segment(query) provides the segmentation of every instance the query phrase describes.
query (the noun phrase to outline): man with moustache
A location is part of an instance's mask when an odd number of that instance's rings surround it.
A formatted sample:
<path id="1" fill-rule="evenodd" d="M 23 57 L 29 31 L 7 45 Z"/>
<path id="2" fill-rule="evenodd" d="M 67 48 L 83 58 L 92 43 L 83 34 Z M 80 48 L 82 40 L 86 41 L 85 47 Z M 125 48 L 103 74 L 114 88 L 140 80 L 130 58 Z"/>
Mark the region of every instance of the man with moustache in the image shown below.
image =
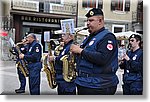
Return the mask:
<path id="1" fill-rule="evenodd" d="M 75 82 L 77 86 L 78 95 L 111 95 L 115 94 L 117 87 L 118 81 L 119 83 L 118 78 L 116 74 L 116 72 L 118 68 L 118 50 L 116 37 L 112 33 L 105 29 L 104 24 L 104 15 L 102 10 L 97 8 L 94 8 L 90 10 L 89 11 L 85 16 L 87 17 L 87 24 L 88 30 L 90 34 L 89 37 L 86 38 L 80 46 L 72 44 L 70 50 L 78 55 L 77 62 L 77 67 L 76 65 L 77 72 L 77 76 Z"/>

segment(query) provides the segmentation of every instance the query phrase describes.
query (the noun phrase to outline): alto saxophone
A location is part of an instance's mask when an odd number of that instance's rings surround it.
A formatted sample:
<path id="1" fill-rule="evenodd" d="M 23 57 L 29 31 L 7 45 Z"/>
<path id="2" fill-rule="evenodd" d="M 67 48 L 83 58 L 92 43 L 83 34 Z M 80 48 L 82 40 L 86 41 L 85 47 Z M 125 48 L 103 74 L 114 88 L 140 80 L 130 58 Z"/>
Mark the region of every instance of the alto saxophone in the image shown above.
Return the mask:
<path id="1" fill-rule="evenodd" d="M 74 54 L 68 54 L 70 55 L 65 55 L 60 59 L 63 63 L 63 77 L 66 82 L 72 82 L 76 77 L 76 66 L 74 60 L 74 56 L 71 56 Z"/>
<path id="2" fill-rule="evenodd" d="M 20 60 L 16 63 L 16 67 L 19 68 L 20 68 L 20 70 L 23 74 L 26 78 L 27 77 L 29 76 L 29 71 L 28 71 L 26 63 L 24 59 L 18 59 Z M 17 43 L 15 47 L 18 53 L 18 55 L 21 54 L 20 47 L 18 46 L 24 43 L 22 42 L 18 43 Z"/>
<path id="3" fill-rule="evenodd" d="M 58 56 L 63 49 L 64 43 L 61 42 L 58 46 L 57 45 L 54 51 L 54 55 L 57 56 Z"/>
<path id="4" fill-rule="evenodd" d="M 75 58 L 75 54 L 74 54 L 71 52 L 70 51 L 68 55 L 65 55 L 60 59 L 63 63 L 63 76 L 64 80 L 68 82 L 72 82 L 76 77 L 76 67 Z M 77 36 L 78 32 L 82 30 L 86 30 L 88 28 L 85 28 L 81 29 L 75 32 L 73 44 L 77 44 L 78 43 L 77 40 Z"/>
<path id="5" fill-rule="evenodd" d="M 44 56 L 43 61 L 43 65 L 44 69 L 43 70 L 46 74 L 48 82 L 50 88 L 52 89 L 56 88 L 57 85 L 55 77 L 55 72 L 56 74 L 54 67 L 54 62 L 49 62 L 48 60 L 48 56 Z M 51 46 L 49 42 L 48 44 L 48 52 L 51 57 L 52 55 Z M 48 62 L 48 63 L 47 64 L 47 62 Z"/>

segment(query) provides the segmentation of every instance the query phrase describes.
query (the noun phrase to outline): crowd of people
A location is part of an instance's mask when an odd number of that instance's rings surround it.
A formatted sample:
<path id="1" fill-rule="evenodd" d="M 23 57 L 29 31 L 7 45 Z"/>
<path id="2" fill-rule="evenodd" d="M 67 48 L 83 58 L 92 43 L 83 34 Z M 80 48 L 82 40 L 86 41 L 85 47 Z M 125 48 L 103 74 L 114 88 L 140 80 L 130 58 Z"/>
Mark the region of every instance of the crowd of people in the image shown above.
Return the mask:
<path id="1" fill-rule="evenodd" d="M 57 85 L 57 91 L 58 95 L 77 95 L 75 94 L 82 95 L 114 95 L 117 89 L 117 86 L 119 82 L 116 72 L 119 67 L 124 70 L 123 79 L 123 87 L 122 85 L 124 95 L 142 95 L 143 91 L 143 51 L 140 47 L 142 40 L 140 36 L 134 34 L 130 36 L 129 41 L 130 50 L 124 52 L 118 59 L 118 43 L 116 38 L 114 34 L 107 30 L 104 26 L 104 15 L 102 10 L 97 8 L 92 8 L 94 9 L 89 10 L 85 16 L 87 17 L 87 27 L 90 34 L 82 43 L 81 45 L 77 45 L 73 43 L 74 35 L 68 33 L 62 34 L 63 49 L 61 49 L 60 53 L 56 55 L 52 55 L 48 57 L 50 62 L 54 60 L 54 67 L 56 72 L 55 77 Z M 40 95 L 40 74 L 42 66 L 41 58 L 42 54 L 42 48 L 40 44 L 36 40 L 36 36 L 32 33 L 27 36 L 26 41 L 23 41 L 24 43 L 20 49 L 25 51 L 21 51 L 21 54 L 17 54 L 17 61 L 23 59 L 27 62 L 27 66 L 29 73 L 29 87 L 31 95 Z M 70 82 L 66 82 L 63 77 L 63 63 L 60 59 L 65 55 L 70 55 L 68 54 L 73 53 L 75 57 L 76 69 L 76 78 Z M 15 89 L 16 93 L 24 93 L 25 89 L 26 81 L 18 67 L 18 74 L 20 82 L 20 88 L 16 90 Z"/>

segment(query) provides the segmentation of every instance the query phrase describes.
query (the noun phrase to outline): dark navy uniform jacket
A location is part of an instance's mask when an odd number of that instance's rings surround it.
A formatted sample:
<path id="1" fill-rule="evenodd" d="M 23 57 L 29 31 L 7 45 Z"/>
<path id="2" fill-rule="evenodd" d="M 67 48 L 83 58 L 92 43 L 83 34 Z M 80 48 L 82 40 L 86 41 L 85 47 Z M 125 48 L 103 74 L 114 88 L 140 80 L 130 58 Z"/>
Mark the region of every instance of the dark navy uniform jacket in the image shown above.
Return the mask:
<path id="1" fill-rule="evenodd" d="M 60 83 L 64 85 L 63 89 L 64 87 L 64 89 L 61 90 L 66 90 L 68 92 L 73 92 L 71 91 L 75 90 L 76 87 L 75 86 L 74 80 L 73 82 L 66 82 L 63 78 L 62 71 L 63 73 L 63 62 L 60 60 L 63 56 L 68 54 L 70 49 L 70 47 L 73 42 L 73 40 L 71 40 L 71 41 L 64 45 L 63 49 L 60 53 L 59 56 L 56 57 L 55 62 L 56 77 L 57 84 L 58 83 Z"/>
<path id="2" fill-rule="evenodd" d="M 84 40 L 80 47 L 84 48 L 84 50 L 80 53 L 82 54 L 78 57 L 77 64 L 77 71 L 78 75 L 75 81 L 78 85 L 91 88 L 105 88 L 118 85 L 119 80 L 118 82 L 118 78 L 115 73 L 118 68 L 118 51 L 117 42 L 115 36 L 110 32 L 104 28 L 103 28 L 96 33 L 95 33 L 93 37 L 87 42 L 88 38 Z M 90 34 L 89 38 L 91 36 Z"/>
<path id="3" fill-rule="evenodd" d="M 134 81 L 143 81 L 143 53 L 142 49 L 137 49 L 137 50 L 133 52 L 131 51 L 130 51 L 126 54 L 129 56 L 130 60 L 128 61 L 124 61 L 124 63 L 119 66 L 121 67 L 119 68 L 124 69 L 123 82 L 126 83 L 130 83 Z"/>
<path id="4" fill-rule="evenodd" d="M 42 52 L 41 45 L 35 41 L 33 41 L 32 44 L 29 45 L 29 49 L 27 53 L 28 54 L 25 54 L 24 58 L 28 63 L 28 67 L 30 68 L 31 67 L 30 71 L 32 68 L 33 67 L 37 67 L 38 68 L 37 71 L 38 69 L 41 70 L 42 66 L 41 60 L 42 54 Z"/>

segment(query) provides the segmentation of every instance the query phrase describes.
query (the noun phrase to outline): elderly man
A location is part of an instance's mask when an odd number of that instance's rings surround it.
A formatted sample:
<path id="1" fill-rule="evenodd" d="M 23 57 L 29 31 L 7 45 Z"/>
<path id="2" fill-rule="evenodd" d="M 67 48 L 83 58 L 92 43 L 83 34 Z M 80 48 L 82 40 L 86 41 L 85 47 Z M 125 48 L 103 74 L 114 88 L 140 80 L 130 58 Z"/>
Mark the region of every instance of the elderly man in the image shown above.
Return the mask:
<path id="1" fill-rule="evenodd" d="M 74 82 L 75 81 L 70 82 L 66 82 L 63 78 L 63 63 L 60 59 L 65 55 L 69 54 L 70 47 L 73 42 L 73 35 L 71 35 L 67 33 L 68 34 L 62 34 L 62 42 L 64 42 L 63 48 L 60 52 L 58 56 L 54 57 L 55 56 L 50 56 L 50 61 L 54 61 L 55 59 L 55 63 L 56 77 L 56 81 L 58 85 L 57 91 L 58 93 L 58 95 L 75 95 L 76 93 L 76 86 Z"/>
<path id="2" fill-rule="evenodd" d="M 29 72 L 29 82 L 30 94 L 33 95 L 39 95 L 40 93 L 40 73 L 42 66 L 41 59 L 42 55 L 42 51 L 41 46 L 38 42 L 37 44 L 36 37 L 33 33 L 32 33 L 28 35 L 27 38 L 27 39 L 29 43 L 29 49 L 27 53 L 25 54 L 21 54 L 18 56 L 22 59 L 25 59 L 28 63 L 28 67 L 27 65 Z"/>
<path id="3" fill-rule="evenodd" d="M 73 44 L 70 49 L 73 53 L 75 53 L 79 55 L 77 61 L 77 67 L 76 65 L 77 71 L 77 77 L 75 81 L 75 82 L 77 85 L 77 90 L 79 95 L 110 95 L 115 94 L 117 87 L 118 82 L 118 77 L 116 76 L 116 72 L 118 68 L 118 51 L 117 42 L 115 37 L 112 33 L 105 29 L 104 24 L 104 16 L 102 10 L 97 8 L 94 8 L 90 10 L 89 11 L 86 15 L 87 19 L 87 24 L 88 30 L 90 34 L 83 42 L 81 45 L 82 46 L 75 45 Z"/>

